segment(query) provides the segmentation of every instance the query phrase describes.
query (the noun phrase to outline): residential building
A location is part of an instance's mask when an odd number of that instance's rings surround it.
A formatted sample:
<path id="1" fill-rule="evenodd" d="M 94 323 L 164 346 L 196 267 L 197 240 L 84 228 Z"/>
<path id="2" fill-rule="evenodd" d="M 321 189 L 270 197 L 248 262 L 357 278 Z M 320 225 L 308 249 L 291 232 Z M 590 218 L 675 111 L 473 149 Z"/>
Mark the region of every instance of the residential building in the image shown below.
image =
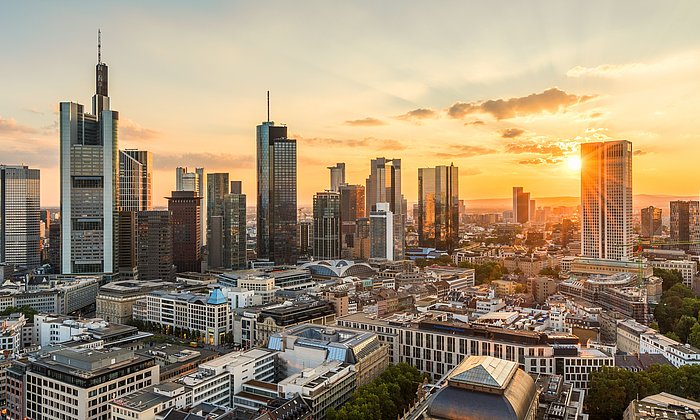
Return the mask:
<path id="1" fill-rule="evenodd" d="M 313 255 L 314 259 L 322 260 L 327 259 L 331 260 L 340 258 L 341 250 L 341 216 L 340 193 L 333 191 L 315 193 L 313 200 Z"/>
<path id="2" fill-rule="evenodd" d="M 202 198 L 198 196 L 195 191 L 172 191 L 171 197 L 166 197 L 168 200 L 168 210 L 171 216 L 172 236 L 172 248 L 173 262 L 177 272 L 201 272 L 202 268 L 202 247 L 201 228 L 200 224 L 201 220 L 201 204 Z"/>
<path id="3" fill-rule="evenodd" d="M 173 263 L 173 231 L 171 223 L 171 213 L 167 211 L 143 211 L 137 213 L 138 226 L 137 231 L 137 253 L 139 280 L 157 280 L 174 281 L 175 267 Z"/>
<path id="4" fill-rule="evenodd" d="M 671 245 L 678 249 L 696 252 L 700 250 L 700 201 L 670 201 L 670 233 Z"/>
<path id="5" fill-rule="evenodd" d="M 644 238 L 651 238 L 662 234 L 662 209 L 652 206 L 641 209 L 641 230 L 640 235 Z"/>
<path id="6" fill-rule="evenodd" d="M 85 112 L 83 105 L 72 102 L 61 102 L 59 108 L 60 151 L 61 239 L 61 274 L 105 274 L 108 278 L 117 273 L 118 245 L 119 173 L 117 136 L 119 116 L 118 112 L 111 110 L 108 92 L 108 68 L 106 64 L 98 61 L 96 68 L 96 90 L 92 103 L 92 114 Z"/>
<path id="7" fill-rule="evenodd" d="M 425 247 L 432 247 L 450 252 L 459 245 L 459 185 L 458 168 L 453 165 L 448 166 L 437 166 L 433 168 L 418 168 L 418 196 L 419 200 L 418 225 L 419 245 Z"/>
<path id="8" fill-rule="evenodd" d="M 16 166 L 0 165 L 0 262 L 30 268 L 34 268 L 40 265 L 41 261 L 40 214 L 40 171 L 26 166 Z"/>
<path id="9" fill-rule="evenodd" d="M 277 264 L 295 264 L 298 256 L 297 239 L 297 147 L 296 140 L 287 138 L 287 126 L 276 126 L 267 116 L 269 120 L 257 126 L 256 142 L 257 148 L 257 258 L 273 261 Z"/>
<path id="10" fill-rule="evenodd" d="M 345 184 L 345 163 L 337 163 L 336 165 L 328 168 L 330 172 L 330 191 L 338 192 L 341 186 Z"/>
<path id="11" fill-rule="evenodd" d="M 632 257 L 633 246 L 631 236 L 632 230 L 632 143 L 626 140 L 614 141 L 581 143 L 581 229 L 582 257 L 617 260 L 623 261 L 628 260 Z"/>
<path id="12" fill-rule="evenodd" d="M 700 350 L 688 344 L 682 344 L 655 331 L 656 330 L 652 330 L 639 335 L 639 353 L 662 354 L 673 366 L 678 367 L 685 365 L 693 365 L 700 364 Z"/>
<path id="13" fill-rule="evenodd" d="M 401 184 L 401 159 L 387 159 L 382 157 L 371 160 L 370 174 L 366 181 L 366 202 L 365 215 L 371 215 L 371 211 L 381 211 L 378 207 L 378 203 L 388 203 L 388 209 L 384 210 L 392 213 L 392 239 L 389 243 L 393 244 L 392 259 L 404 260 L 405 240 L 405 228 L 407 213 L 405 200 L 402 193 Z"/>

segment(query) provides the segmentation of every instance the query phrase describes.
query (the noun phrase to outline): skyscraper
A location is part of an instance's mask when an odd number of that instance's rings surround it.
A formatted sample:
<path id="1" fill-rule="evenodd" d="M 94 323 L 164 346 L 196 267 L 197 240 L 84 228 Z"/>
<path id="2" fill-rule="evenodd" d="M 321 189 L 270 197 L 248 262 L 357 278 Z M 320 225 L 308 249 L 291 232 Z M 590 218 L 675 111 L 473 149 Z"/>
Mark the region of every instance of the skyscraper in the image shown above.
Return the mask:
<path id="1" fill-rule="evenodd" d="M 516 223 L 526 223 L 530 220 L 529 216 L 530 210 L 530 193 L 524 192 L 523 187 L 513 187 L 513 221 Z"/>
<path id="2" fill-rule="evenodd" d="M 626 261 L 632 257 L 633 246 L 631 242 L 632 220 L 632 143 L 626 140 L 586 143 L 581 144 L 581 231 L 582 255 L 586 257 Z"/>
<path id="3" fill-rule="evenodd" d="M 209 173 L 207 176 L 207 239 L 209 256 L 208 265 L 211 267 L 221 267 L 223 263 L 223 220 L 213 219 L 216 217 L 223 217 L 225 195 L 229 194 L 229 173 Z"/>
<path id="4" fill-rule="evenodd" d="M 393 241 L 394 226 L 393 225 L 395 218 L 390 209 L 389 203 L 375 203 L 375 210 L 370 212 L 369 224 L 370 258 L 377 258 L 391 260 L 395 260 Z"/>
<path id="5" fill-rule="evenodd" d="M 683 250 L 697 252 L 700 248 L 700 210 L 700 201 L 679 201 L 670 201 L 670 237 L 674 247 Z"/>
<path id="6" fill-rule="evenodd" d="M 201 220 L 201 204 L 202 198 L 198 195 L 196 191 L 172 191 L 171 197 L 166 197 L 168 200 L 168 209 L 171 213 L 172 235 L 172 243 L 173 263 L 175 264 L 177 272 L 200 272 L 202 268 L 202 251 L 200 222 Z"/>
<path id="7" fill-rule="evenodd" d="M 138 274 L 140 280 L 155 280 L 174 281 L 175 267 L 173 263 L 173 246 L 171 216 L 169 211 L 142 211 L 137 213 L 137 248 Z"/>
<path id="8" fill-rule="evenodd" d="M 341 251 L 341 226 L 340 193 L 333 191 L 326 191 L 315 194 L 313 201 L 313 257 L 318 260 L 331 259 L 339 259 Z"/>
<path id="9" fill-rule="evenodd" d="M 207 221 L 206 219 L 208 214 L 206 194 L 207 190 L 205 184 L 205 173 L 204 168 L 195 168 L 195 172 L 188 172 L 188 168 L 184 167 L 178 167 L 176 170 L 176 191 L 195 191 L 201 199 L 200 206 L 200 227 L 201 231 L 202 245 L 207 245 Z"/>
<path id="10" fill-rule="evenodd" d="M 108 92 L 108 69 L 98 53 L 98 63 L 96 67 L 96 91 L 92 101 L 92 114 L 84 112 L 83 105 L 71 102 L 61 102 L 59 108 L 60 152 L 61 218 L 61 273 L 66 274 L 103 273 L 109 276 L 117 271 L 118 242 L 119 176 L 117 133 L 119 116 L 118 112 L 110 110 Z"/>
<path id="11" fill-rule="evenodd" d="M 136 211 L 119 211 L 119 220 L 117 232 L 119 247 L 118 261 L 117 266 L 120 280 L 129 280 L 138 279 L 137 239 L 138 234 L 137 225 Z"/>
<path id="12" fill-rule="evenodd" d="M 223 259 L 222 264 L 224 268 L 239 269 L 244 269 L 247 265 L 247 254 L 246 215 L 246 195 L 241 193 L 241 188 L 240 181 L 233 181 L 232 185 L 236 191 L 224 196 L 222 225 L 223 231 Z"/>
<path id="13" fill-rule="evenodd" d="M 313 253 L 313 219 L 303 219 L 298 222 L 299 252 L 299 258 L 310 258 Z"/>
<path id="14" fill-rule="evenodd" d="M 120 206 L 121 210 L 132 211 L 152 210 L 152 154 L 148 151 L 132 149 L 119 151 L 119 162 Z"/>
<path id="15" fill-rule="evenodd" d="M 641 237 L 650 238 L 661 234 L 662 222 L 662 209 L 650 205 L 649 207 L 641 209 Z"/>
<path id="16" fill-rule="evenodd" d="M 37 267 L 41 263 L 40 246 L 40 224 L 41 220 L 40 211 L 40 171 L 36 169 L 31 169 L 26 166 L 14 166 L 0 165 L 0 262 L 31 268 Z"/>
<path id="17" fill-rule="evenodd" d="M 340 186 L 345 183 L 345 163 L 338 163 L 334 166 L 328 167 L 330 174 L 330 191 L 339 191 Z"/>
<path id="18" fill-rule="evenodd" d="M 269 107 L 268 109 L 268 120 L 257 126 L 256 133 L 257 157 L 257 254 L 258 258 L 271 260 L 278 264 L 295 264 L 298 258 L 297 219 L 297 150 L 296 140 L 287 138 L 287 126 L 275 126 L 274 122 L 269 121 Z"/>
<path id="19" fill-rule="evenodd" d="M 419 200 L 418 225 L 419 245 L 426 247 L 432 247 L 444 250 L 451 251 L 459 245 L 459 200 L 458 167 L 452 166 L 438 166 L 434 168 L 418 168 L 418 196 Z"/>
<path id="20" fill-rule="evenodd" d="M 341 258 L 353 258 L 353 249 L 357 246 L 356 242 L 357 234 L 357 219 L 365 217 L 365 187 L 361 185 L 350 185 L 344 184 L 340 186 L 340 204 L 341 226 Z"/>
<path id="21" fill-rule="evenodd" d="M 402 194 L 401 185 L 401 159 L 387 159 L 382 157 L 371 160 L 370 176 L 366 179 L 366 207 L 365 214 L 369 214 L 376 209 L 377 203 L 389 203 L 389 209 L 394 218 L 392 225 L 393 231 L 393 257 L 398 260 L 404 259 L 405 242 L 406 204 Z"/>

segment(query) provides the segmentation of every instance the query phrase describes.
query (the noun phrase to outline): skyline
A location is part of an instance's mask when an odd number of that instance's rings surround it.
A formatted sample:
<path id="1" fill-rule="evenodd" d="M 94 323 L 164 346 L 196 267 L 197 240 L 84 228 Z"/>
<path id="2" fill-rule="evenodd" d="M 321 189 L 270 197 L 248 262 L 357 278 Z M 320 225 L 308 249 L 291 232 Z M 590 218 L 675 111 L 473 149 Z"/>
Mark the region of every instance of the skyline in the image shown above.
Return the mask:
<path id="1" fill-rule="evenodd" d="M 27 4 L 12 4 L 0 22 L 7 34 L 0 42 L 9 60 L 0 70 L 2 80 L 7 81 L 0 104 L 0 147 L 7 151 L 0 164 L 25 164 L 42 171 L 42 206 L 58 206 L 58 102 L 72 100 L 88 105 L 93 87 L 93 67 L 97 60 L 96 31 L 102 29 L 102 60 L 110 66 L 112 108 L 120 111 L 119 149 L 137 148 L 154 152 L 154 204 L 162 208 L 175 185 L 175 167 L 204 167 L 207 172 L 226 172 L 243 182 L 243 192 L 255 197 L 255 129 L 266 117 L 265 91 L 271 90 L 271 120 L 289 126 L 289 137 L 299 140 L 299 205 L 309 206 L 314 193 L 329 188 L 327 166 L 345 161 L 348 183 L 364 184 L 374 157 L 401 158 L 403 165 L 403 192 L 411 203 L 417 199 L 417 168 L 454 164 L 460 168 L 460 197 L 466 200 L 507 197 L 515 184 L 538 196 L 579 196 L 579 173 L 572 161 L 580 141 L 630 139 L 634 152 L 633 194 L 697 195 L 698 175 L 689 175 L 698 130 L 692 124 L 700 86 L 700 40 L 693 26 L 700 12 L 691 2 L 635 4 L 634 9 L 621 4 L 596 3 L 584 10 L 539 2 L 529 7 L 507 3 L 497 12 L 485 5 L 454 3 L 439 10 L 410 3 L 401 12 L 372 3 L 344 4 L 307 3 L 301 6 L 279 3 L 267 10 L 246 4 L 208 4 L 206 9 L 180 2 L 162 11 L 162 5 L 86 5 L 80 18 L 52 3 L 37 11 Z M 17 18 L 30 11 L 36 25 L 24 27 Z M 268 21 L 266 33 L 255 30 Z M 488 34 L 496 22 L 500 31 Z M 319 150 L 334 150 L 326 157 Z M 573 15 L 582 20 L 572 26 Z"/>

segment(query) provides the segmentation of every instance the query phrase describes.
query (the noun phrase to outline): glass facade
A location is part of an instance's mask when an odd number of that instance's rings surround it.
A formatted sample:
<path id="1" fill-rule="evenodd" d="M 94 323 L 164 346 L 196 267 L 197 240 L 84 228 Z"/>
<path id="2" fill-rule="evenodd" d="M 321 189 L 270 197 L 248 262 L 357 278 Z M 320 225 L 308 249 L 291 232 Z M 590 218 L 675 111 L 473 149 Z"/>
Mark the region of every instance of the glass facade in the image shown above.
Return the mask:
<path id="1" fill-rule="evenodd" d="M 41 264 L 40 251 L 40 171 L 36 169 L 31 169 L 26 166 L 8 166 L 0 165 L 0 262 L 33 268 Z"/>
<path id="2" fill-rule="evenodd" d="M 418 168 L 419 207 L 418 218 L 418 224 L 419 244 L 424 247 L 431 247 L 443 250 L 451 251 L 459 245 L 459 200 L 458 167 L 452 166 L 438 166 L 434 168 Z"/>
<path id="3" fill-rule="evenodd" d="M 246 230 L 246 195 L 242 194 L 228 194 L 224 196 L 223 217 L 223 266 L 227 268 L 238 269 L 243 269 L 247 267 Z"/>
<path id="4" fill-rule="evenodd" d="M 339 259 L 341 251 L 341 218 L 340 195 L 338 192 L 330 191 L 317 193 L 313 199 L 313 254 L 314 258 L 319 260 L 334 259 Z"/>

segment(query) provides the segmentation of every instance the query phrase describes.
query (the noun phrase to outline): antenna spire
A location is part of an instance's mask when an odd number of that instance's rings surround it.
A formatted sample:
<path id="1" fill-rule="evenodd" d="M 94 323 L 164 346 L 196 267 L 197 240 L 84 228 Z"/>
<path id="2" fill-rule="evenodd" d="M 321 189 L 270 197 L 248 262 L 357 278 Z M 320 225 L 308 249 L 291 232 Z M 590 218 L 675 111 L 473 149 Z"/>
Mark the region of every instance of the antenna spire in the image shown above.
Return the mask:
<path id="1" fill-rule="evenodd" d="M 270 92 L 268 89 L 267 94 L 267 120 L 269 123 L 270 119 Z"/>
<path id="2" fill-rule="evenodd" d="M 98 29 L 98 64 L 101 64 L 101 31 L 102 30 Z"/>

